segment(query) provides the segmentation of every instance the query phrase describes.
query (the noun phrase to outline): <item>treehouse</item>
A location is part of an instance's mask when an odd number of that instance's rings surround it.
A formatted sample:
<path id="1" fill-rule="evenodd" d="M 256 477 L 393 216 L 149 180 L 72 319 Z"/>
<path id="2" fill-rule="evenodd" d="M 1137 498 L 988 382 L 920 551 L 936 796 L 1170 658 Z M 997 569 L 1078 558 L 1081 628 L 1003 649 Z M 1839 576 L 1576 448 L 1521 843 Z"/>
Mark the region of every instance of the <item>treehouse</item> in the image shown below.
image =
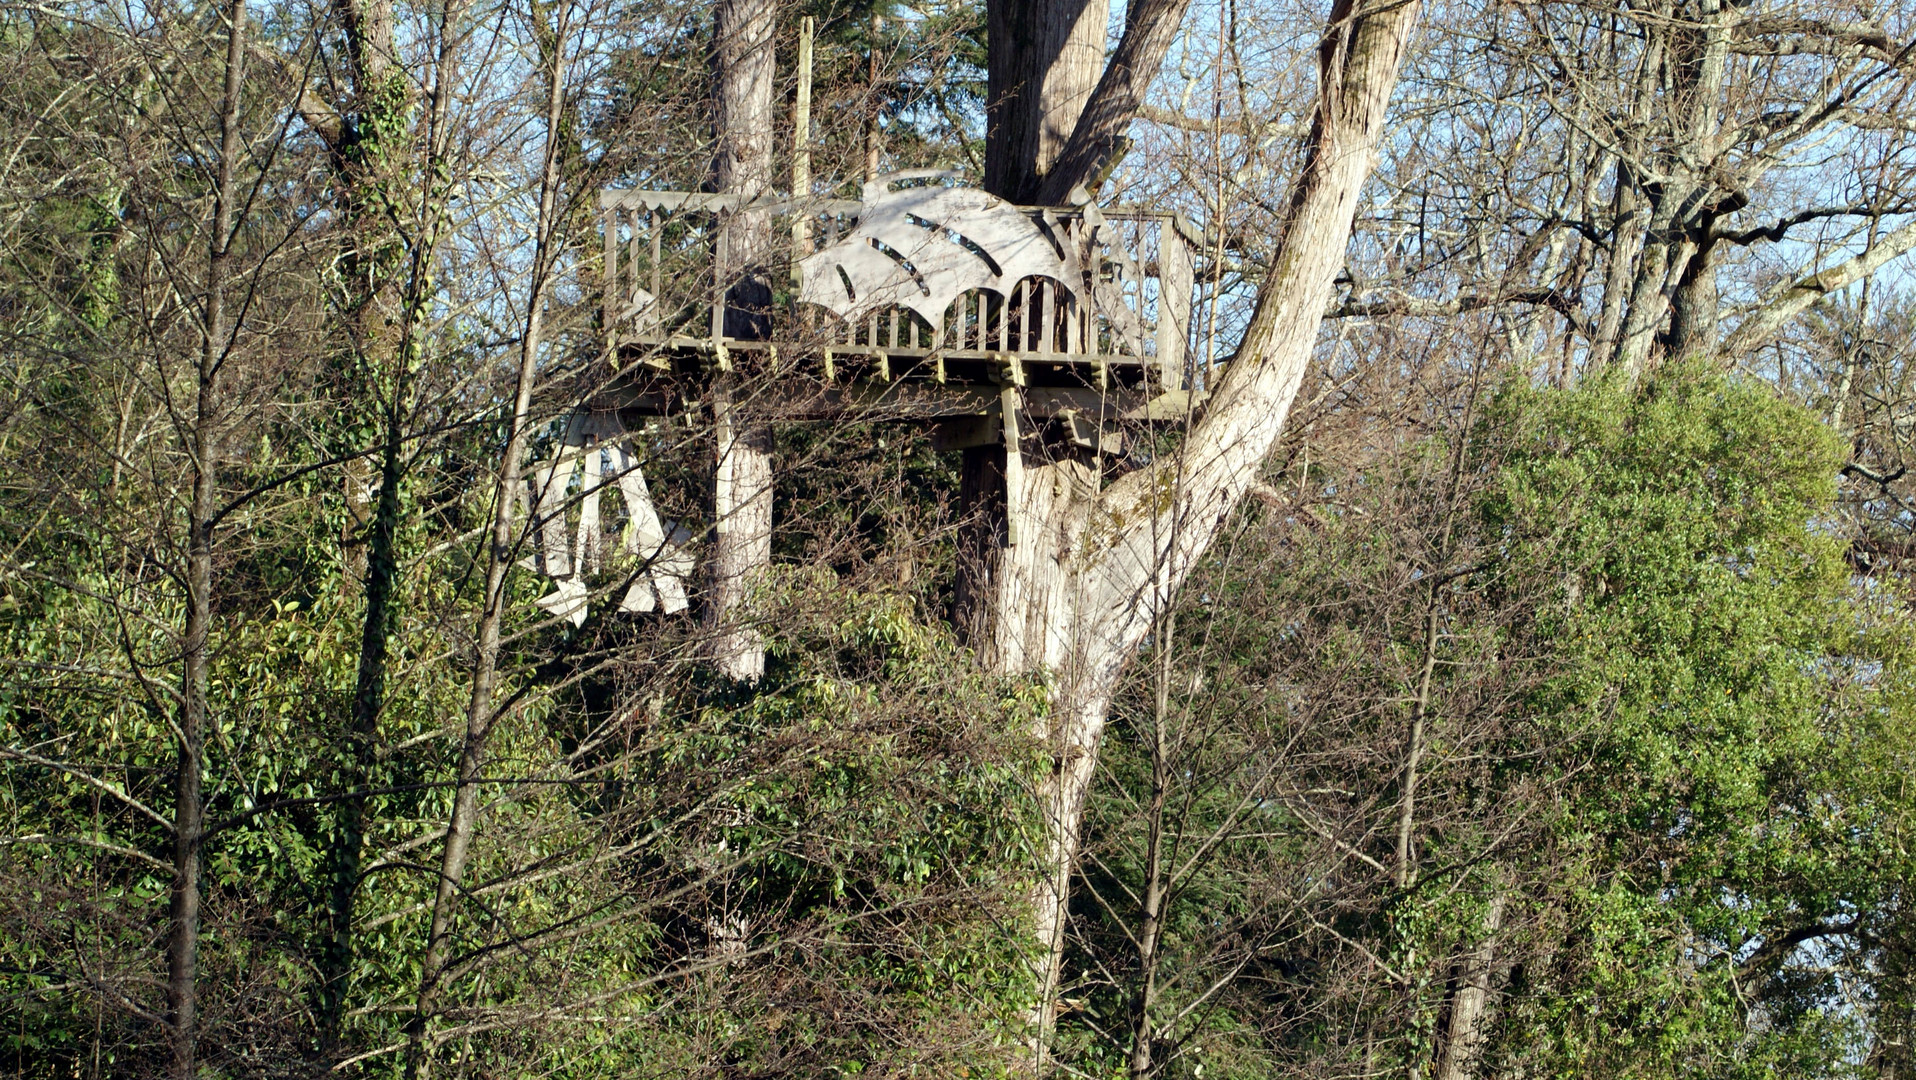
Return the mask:
<path id="1" fill-rule="evenodd" d="M 940 450 L 988 446 L 1093 456 L 1122 452 L 1125 427 L 1174 420 L 1188 412 L 1193 396 L 1187 369 L 1193 290 L 1193 231 L 1177 215 L 1130 208 L 1016 206 L 962 183 L 954 173 L 912 170 L 867 181 L 857 200 L 628 190 L 602 192 L 603 320 L 616 373 L 610 390 L 571 420 L 560 454 L 535 473 L 534 513 L 542 516 L 545 571 L 560 584 L 547 609 L 583 619 L 585 589 L 578 579 L 605 545 L 597 493 L 616 487 L 626 505 L 625 545 L 653 569 L 635 581 L 621 607 L 631 611 L 684 609 L 685 543 L 653 511 L 625 434 L 704 400 L 716 380 L 737 389 L 728 399 L 740 423 L 883 421 L 924 426 Z M 572 528 L 549 504 L 577 481 L 582 495 Z"/>

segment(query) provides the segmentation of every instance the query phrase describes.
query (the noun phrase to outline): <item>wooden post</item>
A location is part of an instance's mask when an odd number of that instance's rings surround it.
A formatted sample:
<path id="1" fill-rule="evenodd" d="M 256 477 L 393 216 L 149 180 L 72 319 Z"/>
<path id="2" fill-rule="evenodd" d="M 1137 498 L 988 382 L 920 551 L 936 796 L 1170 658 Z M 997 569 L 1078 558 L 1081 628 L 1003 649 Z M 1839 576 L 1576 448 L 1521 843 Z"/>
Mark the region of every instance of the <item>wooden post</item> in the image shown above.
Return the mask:
<path id="1" fill-rule="evenodd" d="M 609 347 L 612 342 L 618 310 L 619 285 L 618 274 L 618 242 L 617 233 L 621 216 L 617 208 L 606 205 L 602 197 L 601 212 L 603 232 L 604 265 L 603 274 L 603 328 Z"/>
<path id="2" fill-rule="evenodd" d="M 800 23 L 797 62 L 798 66 L 794 121 L 791 196 L 793 200 L 793 285 L 800 285 L 797 262 L 810 253 L 811 225 L 812 214 L 808 204 L 811 193 L 811 106 L 815 20 L 807 15 Z"/>
<path id="3" fill-rule="evenodd" d="M 1156 341 L 1162 389 L 1175 390 L 1184 387 L 1184 369 L 1189 333 L 1193 271 L 1190 252 L 1173 219 L 1164 217 L 1160 224 L 1158 268 L 1159 290 L 1157 313 Z"/>
<path id="4" fill-rule="evenodd" d="M 865 157 L 864 180 L 868 183 L 876 179 L 879 172 L 881 153 L 881 134 L 879 122 L 879 98 L 878 91 L 879 57 L 877 39 L 883 28 L 884 22 L 882 15 L 873 14 L 871 21 L 871 47 L 868 58 L 868 79 L 867 102 L 869 112 L 865 134 Z"/>
<path id="5" fill-rule="evenodd" d="M 1005 458 L 1004 470 L 1007 500 L 1016 500 L 1023 488 L 1023 461 L 1020 447 L 1021 439 L 1017 418 L 1017 413 L 1021 400 L 1021 392 L 1014 386 L 1005 386 L 1001 392 L 1002 429 Z M 1008 502 L 1005 519 L 1006 523 L 1005 546 L 1016 547 L 1020 540 L 1020 520 L 1022 507 Z"/>

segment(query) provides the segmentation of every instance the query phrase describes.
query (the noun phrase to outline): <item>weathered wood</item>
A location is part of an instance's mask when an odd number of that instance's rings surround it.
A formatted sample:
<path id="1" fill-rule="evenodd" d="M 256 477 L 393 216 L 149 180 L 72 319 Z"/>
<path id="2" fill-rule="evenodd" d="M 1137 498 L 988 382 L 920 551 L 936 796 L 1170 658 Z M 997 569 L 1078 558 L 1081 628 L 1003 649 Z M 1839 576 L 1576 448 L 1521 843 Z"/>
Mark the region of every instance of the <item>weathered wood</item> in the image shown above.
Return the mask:
<path id="1" fill-rule="evenodd" d="M 813 16 L 805 16 L 800 23 L 797 65 L 798 69 L 794 108 L 792 176 L 791 197 L 797 207 L 792 224 L 794 274 L 800 274 L 795 265 L 811 252 L 811 224 L 814 211 L 805 205 L 811 193 L 811 107 L 815 21 Z"/>
<path id="2" fill-rule="evenodd" d="M 764 640 L 749 622 L 749 595 L 770 565 L 773 479 L 769 429 L 762 415 L 742 415 L 733 378 L 723 377 L 715 384 L 712 393 L 718 456 L 714 472 L 708 619 L 711 627 L 710 654 L 722 672 L 735 679 L 752 682 L 764 674 Z"/>
<path id="3" fill-rule="evenodd" d="M 1190 251 L 1183 237 L 1169 220 L 1161 223 L 1158 252 L 1158 273 L 1159 289 L 1157 301 L 1156 342 L 1161 384 L 1167 391 L 1183 388 L 1187 383 L 1186 356 L 1190 335 L 1191 295 L 1194 275 Z"/>
<path id="4" fill-rule="evenodd" d="M 939 451 L 955 451 L 993 444 L 1003 440 L 1003 425 L 1001 417 L 989 415 L 967 415 L 933 421 L 930 430 L 933 449 Z"/>

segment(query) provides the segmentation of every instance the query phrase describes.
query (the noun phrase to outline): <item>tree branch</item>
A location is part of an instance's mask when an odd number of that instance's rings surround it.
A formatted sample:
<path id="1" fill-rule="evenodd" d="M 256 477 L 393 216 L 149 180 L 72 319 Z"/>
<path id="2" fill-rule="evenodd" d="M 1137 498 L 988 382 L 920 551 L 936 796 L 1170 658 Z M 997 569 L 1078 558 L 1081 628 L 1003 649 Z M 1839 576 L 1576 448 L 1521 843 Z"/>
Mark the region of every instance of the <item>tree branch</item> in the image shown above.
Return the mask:
<path id="1" fill-rule="evenodd" d="M 1916 247 L 1916 222 L 1912 222 L 1880 238 L 1876 245 L 1848 260 L 1800 279 L 1748 315 L 1722 346 L 1721 353 L 1732 358 L 1743 356 L 1764 344 L 1788 322 L 1826 296 L 1868 276 L 1889 262 Z"/>
<path id="2" fill-rule="evenodd" d="M 1190 0 L 1133 0 L 1127 6 L 1125 31 L 1058 159 L 1046 175 L 1036 201 L 1042 205 L 1065 205 L 1075 188 L 1093 189 L 1122 154 L 1125 132 L 1135 118 L 1181 24 Z"/>

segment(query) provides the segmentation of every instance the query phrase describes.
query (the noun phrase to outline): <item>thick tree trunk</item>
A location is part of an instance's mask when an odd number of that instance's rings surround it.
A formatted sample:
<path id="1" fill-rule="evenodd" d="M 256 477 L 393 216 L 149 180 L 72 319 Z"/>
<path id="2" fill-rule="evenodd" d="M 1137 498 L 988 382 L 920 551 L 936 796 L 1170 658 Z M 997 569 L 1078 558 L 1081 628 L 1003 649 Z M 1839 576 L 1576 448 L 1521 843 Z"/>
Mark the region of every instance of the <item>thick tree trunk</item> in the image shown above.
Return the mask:
<path id="1" fill-rule="evenodd" d="M 237 202 L 237 170 L 243 149 L 239 124 L 248 11 L 243 0 L 230 4 L 225 79 L 219 117 L 221 132 L 201 343 L 197 367 L 197 393 L 192 433 L 193 492 L 188 517 L 187 611 L 182 641 L 182 701 L 176 770 L 173 871 L 167 955 L 167 997 L 173 1076 L 178 1080 L 191 1080 L 197 1069 L 198 1001 L 197 964 L 201 917 L 200 879 L 204 839 L 203 752 L 210 724 L 208 652 L 212 612 L 214 530 L 217 512 L 217 431 L 225 405 L 219 391 L 220 372 L 231 341 L 224 304 Z"/>
<path id="2" fill-rule="evenodd" d="M 1010 673 L 1044 670 L 1062 662 L 1070 643 L 1054 634 L 1068 629 L 1050 618 L 1061 587 L 1057 551 L 1041 543 L 1048 522 L 1072 517 L 1075 502 L 1095 493 L 1095 463 L 1069 446 L 1040 447 L 1035 439 L 1020 434 L 1018 392 L 1006 390 L 1006 444 L 966 449 L 961 466 L 961 501 L 968 519 L 961 541 L 956 620 L 962 634 L 990 669 Z M 988 5 L 988 129 L 984 187 L 1010 202 L 1033 203 L 1076 129 L 1087 101 L 1100 84 L 1109 0 L 1041 0 L 1033 3 L 993 0 Z M 1104 109 L 1117 131 L 1129 122 L 1130 114 Z M 1087 175 L 1061 173 L 1055 178 L 1068 188 L 1088 179 Z"/>
<path id="3" fill-rule="evenodd" d="M 1095 88 L 1089 95 L 1055 161 L 1044 163 L 1045 180 L 1039 187 L 1035 201 L 1044 205 L 1061 205 L 1068 201 L 1072 187 L 1083 185 L 1094 198 L 1099 179 L 1109 174 L 1126 149 L 1125 131 L 1143 105 L 1147 91 L 1179 30 L 1190 0 L 1129 0 L 1125 8 L 1126 29 Z"/>
<path id="4" fill-rule="evenodd" d="M 1035 202 L 1054 163 L 1058 160 L 1104 70 L 1109 0 L 989 0 L 987 7 L 988 84 L 987 89 L 987 139 L 984 184 L 986 190 L 1017 203 Z M 1070 176 L 1066 188 L 1084 178 Z"/>
<path id="5" fill-rule="evenodd" d="M 1712 247 L 1707 237 L 1714 225 L 1712 219 L 1706 218 L 1701 229 L 1704 237 L 1690 257 L 1672 294 L 1670 325 L 1665 344 L 1665 354 L 1681 358 L 1707 353 L 1717 340 L 1720 302 Z"/>
<path id="6" fill-rule="evenodd" d="M 1667 37 L 1667 44 L 1651 52 L 1667 54 L 1672 84 L 1668 97 L 1673 153 L 1657 166 L 1651 218 L 1614 359 L 1633 379 L 1640 378 L 1661 357 L 1657 345 L 1683 344 L 1707 320 L 1695 306 L 1707 290 L 1714 306 L 1714 279 L 1709 269 L 1711 219 L 1716 205 L 1711 170 L 1716 166 L 1720 101 L 1734 11 L 1717 0 L 1700 0 L 1692 17 L 1654 31 Z M 1666 335 L 1659 332 L 1667 320 L 1677 320 Z M 1684 298 L 1676 296 L 1687 284 L 1690 290 Z M 1681 300 L 1691 304 L 1687 311 L 1678 307 Z"/>
<path id="7" fill-rule="evenodd" d="M 1481 1059 L 1488 1020 L 1490 999 L 1489 986 L 1496 953 L 1497 936 L 1502 926 L 1505 898 L 1501 894 L 1492 900 L 1484 921 L 1484 935 L 1459 964 L 1456 986 L 1451 998 L 1448 1019 L 1437 1056 L 1434 1080 L 1471 1080 Z"/>
<path id="8" fill-rule="evenodd" d="M 1051 749 L 1052 768 L 1040 791 L 1049 829 L 1048 864 L 1032 897 L 1043 1003 L 1038 1038 L 1042 1045 L 1059 981 L 1067 889 L 1077 851 L 1078 829 L 1107 709 L 1124 666 L 1253 482 L 1282 429 L 1310 358 L 1335 274 L 1342 265 L 1358 195 L 1370 172 L 1387 102 L 1419 7 L 1414 2 L 1361 12 L 1354 0 L 1342 0 L 1334 8 L 1320 48 L 1320 98 L 1302 172 L 1294 184 L 1284 232 L 1238 354 L 1179 453 L 1122 478 L 1100 493 L 1090 467 L 1037 461 L 1032 447 L 1021 441 L 1005 462 L 1003 489 L 1009 496 L 996 577 L 990 582 L 996 617 L 985 645 L 1000 670 L 1046 670 L 1052 682 L 1053 710 L 1041 735 Z"/>
<path id="9" fill-rule="evenodd" d="M 764 643 L 746 621 L 749 592 L 771 562 L 772 486 L 770 431 L 752 416 L 738 382 L 723 375 L 712 394 L 715 445 L 709 592 L 705 611 L 711 630 L 710 654 L 718 669 L 734 679 L 752 682 L 764 674 Z M 716 9 L 713 50 L 716 138 L 712 183 L 719 192 L 755 198 L 770 189 L 773 167 L 775 0 L 721 0 Z M 772 295 L 768 264 L 773 246 L 770 216 L 761 210 L 728 214 L 718 236 L 716 289 L 724 304 L 720 326 L 727 337 L 756 340 L 767 336 Z"/>

